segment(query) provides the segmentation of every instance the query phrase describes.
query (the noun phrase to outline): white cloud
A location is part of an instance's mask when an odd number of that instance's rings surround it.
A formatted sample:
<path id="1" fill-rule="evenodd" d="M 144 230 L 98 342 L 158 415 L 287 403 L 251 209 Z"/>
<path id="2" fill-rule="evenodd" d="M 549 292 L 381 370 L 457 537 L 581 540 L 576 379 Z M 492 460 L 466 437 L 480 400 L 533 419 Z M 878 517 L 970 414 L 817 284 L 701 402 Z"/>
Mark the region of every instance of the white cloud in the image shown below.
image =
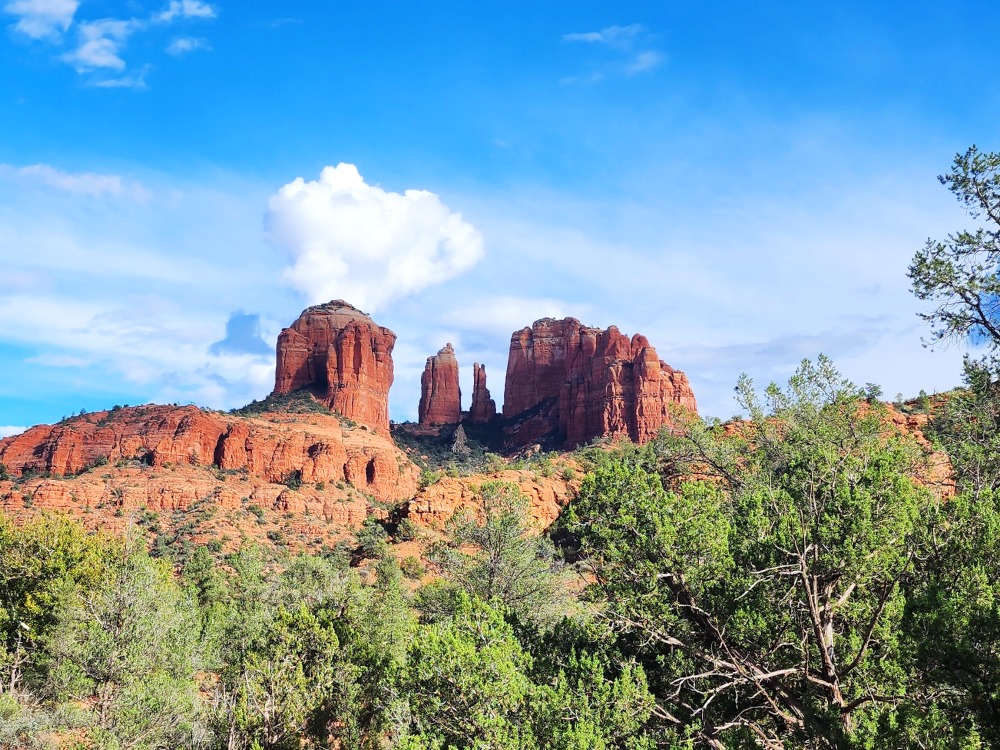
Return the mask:
<path id="1" fill-rule="evenodd" d="M 200 50 L 210 50 L 211 48 L 206 39 L 202 38 L 188 37 L 177 37 L 166 47 L 166 52 L 175 56 L 180 56 L 193 51 Z"/>
<path id="2" fill-rule="evenodd" d="M 0 394 L 24 394 L 25 408 L 2 421 L 18 424 L 50 420 L 75 409 L 72 394 L 87 394 L 87 405 L 155 402 L 194 402 L 216 408 L 231 408 L 267 394 L 273 388 L 275 339 L 282 326 L 289 324 L 303 307 L 298 296 L 277 283 L 285 260 L 261 239 L 261 212 L 272 186 L 231 177 L 210 187 L 146 172 L 140 176 L 149 193 L 150 200 L 95 199 L 89 195 L 43 185 L 26 190 L 22 179 L 0 181 L 0 343 Z M 240 307 L 261 316 L 260 331 L 268 352 L 211 351 L 212 344 L 226 337 L 226 323 Z M 56 398 L 35 398 L 49 387 L 60 389 Z M 25 413 L 33 399 L 38 401 L 35 414 Z"/>
<path id="3" fill-rule="evenodd" d="M 78 72 L 89 72 L 96 69 L 125 70 L 125 61 L 121 58 L 120 53 L 129 37 L 143 25 L 135 19 L 124 20 L 118 19 L 104 19 L 78 24 L 79 44 L 74 51 L 63 56 L 63 60 L 74 65 Z"/>
<path id="4" fill-rule="evenodd" d="M 33 39 L 56 39 L 70 27 L 79 4 L 78 0 L 15 0 L 4 6 L 4 12 L 18 17 L 18 21 L 12 26 L 15 30 Z"/>
<path id="5" fill-rule="evenodd" d="M 20 434 L 29 428 L 25 426 L 0 426 L 0 439 Z"/>
<path id="6" fill-rule="evenodd" d="M 99 88 L 129 88 L 139 90 L 147 89 L 146 78 L 151 66 L 145 65 L 140 70 L 124 75 L 111 78 L 92 78 L 87 84 Z"/>
<path id="7" fill-rule="evenodd" d="M 145 198 L 148 194 L 141 184 L 124 180 L 120 175 L 86 172 L 67 172 L 45 164 L 38 164 L 19 167 L 0 163 L 0 179 L 9 180 L 51 188 L 70 193 L 95 197 L 100 197 L 106 195 Z"/>
<path id="8" fill-rule="evenodd" d="M 138 70 L 126 72 L 128 66 L 122 54 L 130 37 L 138 32 L 147 31 L 159 24 L 168 24 L 185 19 L 213 19 L 218 14 L 214 6 L 200 0 L 171 0 L 166 9 L 147 17 L 126 19 L 110 18 L 74 23 L 74 16 L 80 0 L 13 0 L 2 7 L 5 12 L 19 18 L 12 28 L 34 39 L 44 39 L 55 44 L 61 42 L 63 33 L 72 27 L 76 33 L 76 44 L 70 51 L 60 55 L 59 59 L 74 66 L 78 73 L 85 76 L 85 83 L 99 88 L 120 88 L 145 89 L 147 75 L 151 67 L 147 64 Z M 211 49 L 206 39 L 184 36 L 173 39 L 166 49 L 169 54 L 178 56 L 200 49 Z"/>
<path id="9" fill-rule="evenodd" d="M 196 0 L 171 0 L 167 9 L 161 12 L 155 16 L 155 20 L 166 23 L 172 22 L 176 19 L 191 18 L 214 18 L 216 15 L 216 10 L 212 5 Z"/>
<path id="10" fill-rule="evenodd" d="M 592 84 L 601 82 L 610 76 L 624 76 L 629 77 L 652 70 L 661 64 L 665 58 L 662 53 L 649 47 L 650 36 L 640 23 L 624 26 L 609 26 L 598 31 L 564 34 L 562 40 L 569 42 L 581 42 L 603 47 L 610 51 L 612 60 L 599 65 L 586 74 L 566 77 L 562 79 L 562 83 Z"/>
<path id="11" fill-rule="evenodd" d="M 285 270 L 284 279 L 313 303 L 340 297 L 363 309 L 373 310 L 393 299 L 413 293 L 466 271 L 484 256 L 483 241 L 477 229 L 443 204 L 438 196 L 425 190 L 408 190 L 401 194 L 366 184 L 354 165 L 343 164 L 324 168 L 318 181 L 305 182 L 301 177 L 281 188 L 269 201 L 265 223 L 268 238 L 291 255 L 293 264 Z"/>
<path id="12" fill-rule="evenodd" d="M 641 24 L 631 24 L 633 25 L 621 26 L 615 25 L 604 28 L 599 31 L 563 34 L 563 40 L 573 42 L 600 43 L 611 47 L 628 49 L 633 45 L 636 39 L 642 35 L 644 29 Z"/>
<path id="13" fill-rule="evenodd" d="M 630 61 L 624 65 L 624 70 L 625 74 L 630 76 L 651 70 L 656 67 L 663 61 L 664 57 L 662 54 L 656 51 L 649 50 L 640 52 Z"/>

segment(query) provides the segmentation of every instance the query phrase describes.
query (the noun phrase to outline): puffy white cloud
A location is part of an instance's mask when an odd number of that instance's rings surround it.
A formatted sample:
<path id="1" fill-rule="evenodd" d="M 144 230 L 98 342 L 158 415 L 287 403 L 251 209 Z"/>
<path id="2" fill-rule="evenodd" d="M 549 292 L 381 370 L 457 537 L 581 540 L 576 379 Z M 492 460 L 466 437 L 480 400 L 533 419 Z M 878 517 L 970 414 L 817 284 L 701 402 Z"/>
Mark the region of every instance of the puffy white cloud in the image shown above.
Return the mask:
<path id="1" fill-rule="evenodd" d="M 57 38 L 70 27 L 79 4 L 78 0 L 15 0 L 4 6 L 4 12 L 18 17 L 18 21 L 12 26 L 15 30 L 33 39 Z"/>
<path id="2" fill-rule="evenodd" d="M 172 40 L 166 49 L 166 53 L 176 56 L 180 56 L 196 50 L 207 50 L 211 49 L 206 39 L 202 38 L 188 37 L 179 37 Z"/>
<path id="3" fill-rule="evenodd" d="M 129 37 L 141 27 L 141 23 L 133 19 L 126 20 L 116 19 L 103 19 L 96 21 L 79 24 L 79 45 L 75 50 L 63 56 L 64 60 L 74 65 L 78 72 L 86 72 L 98 69 L 107 69 L 119 71 L 125 69 L 125 62 L 119 55 Z"/>
<path id="4" fill-rule="evenodd" d="M 25 431 L 28 428 L 24 426 L 0 426 L 0 439 L 19 434 Z"/>
<path id="5" fill-rule="evenodd" d="M 438 196 L 425 190 L 408 190 L 401 194 L 366 184 L 354 164 L 341 164 L 323 169 L 319 180 L 307 182 L 299 178 L 281 188 L 269 201 L 265 222 L 268 239 L 289 253 L 294 263 L 284 271 L 284 279 L 313 303 L 340 297 L 364 309 L 374 310 L 389 301 L 454 277 L 470 268 L 484 256 L 482 236 L 470 223 L 444 205 Z"/>
<path id="6" fill-rule="evenodd" d="M 183 18 L 214 18 L 216 14 L 215 8 L 209 4 L 198 0 L 171 0 L 167 9 L 156 15 L 155 20 L 166 23 L 171 22 L 176 19 Z"/>
<path id="7" fill-rule="evenodd" d="M 52 188 L 74 194 L 98 197 L 106 195 L 144 198 L 148 193 L 139 183 L 127 181 L 118 175 L 89 172 L 69 172 L 44 164 L 38 164 L 19 167 L 0 163 L 0 180 L 10 180 Z"/>

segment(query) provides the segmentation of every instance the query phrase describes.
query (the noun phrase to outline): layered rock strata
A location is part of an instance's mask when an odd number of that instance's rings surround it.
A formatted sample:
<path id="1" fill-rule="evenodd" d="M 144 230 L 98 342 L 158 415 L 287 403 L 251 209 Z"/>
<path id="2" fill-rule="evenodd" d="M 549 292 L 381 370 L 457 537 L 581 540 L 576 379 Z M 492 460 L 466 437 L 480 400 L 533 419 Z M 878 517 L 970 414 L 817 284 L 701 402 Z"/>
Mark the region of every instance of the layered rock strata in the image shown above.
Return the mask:
<path id="1" fill-rule="evenodd" d="M 686 376 L 663 362 L 644 336 L 637 334 L 629 338 L 613 326 L 605 330 L 585 326 L 573 317 L 560 320 L 546 318 L 512 334 L 507 371 L 503 414 L 506 419 L 520 422 L 517 428 L 508 433 L 511 443 L 525 445 L 549 434 L 566 447 L 574 447 L 598 437 L 626 435 L 638 444 L 648 441 L 664 426 L 670 423 L 670 412 L 674 405 L 696 411 L 696 401 Z"/>
<path id="2" fill-rule="evenodd" d="M 223 472 L 244 474 L 267 483 L 347 483 L 383 502 L 408 500 L 416 490 L 418 470 L 390 440 L 364 429 L 346 430 L 335 416 L 313 414 L 271 415 L 267 418 L 247 418 L 204 411 L 198 407 L 142 406 L 88 414 L 59 423 L 34 427 L 20 435 L 0 441 L 0 461 L 15 478 L 39 475 L 70 478 L 98 467 L 135 462 L 156 469 L 174 465 L 212 467 Z"/>
<path id="3" fill-rule="evenodd" d="M 421 379 L 421 396 L 418 409 L 418 420 L 421 425 L 445 425 L 456 424 L 461 421 L 461 398 L 458 363 L 451 343 L 447 343 L 436 355 L 428 358 Z"/>
<path id="4" fill-rule="evenodd" d="M 378 325 L 366 314 L 341 300 L 307 308 L 290 327 L 284 329 L 278 337 L 274 394 L 284 394 L 308 387 L 328 406 L 348 419 L 371 426 L 385 434 L 389 428 L 388 393 L 393 381 L 392 351 L 397 337 L 390 329 Z"/>
<path id="5" fill-rule="evenodd" d="M 468 418 L 471 423 L 480 424 L 492 421 L 496 416 L 497 412 L 496 405 L 486 385 L 486 371 L 485 366 L 474 362 L 474 384 L 472 400 Z"/>

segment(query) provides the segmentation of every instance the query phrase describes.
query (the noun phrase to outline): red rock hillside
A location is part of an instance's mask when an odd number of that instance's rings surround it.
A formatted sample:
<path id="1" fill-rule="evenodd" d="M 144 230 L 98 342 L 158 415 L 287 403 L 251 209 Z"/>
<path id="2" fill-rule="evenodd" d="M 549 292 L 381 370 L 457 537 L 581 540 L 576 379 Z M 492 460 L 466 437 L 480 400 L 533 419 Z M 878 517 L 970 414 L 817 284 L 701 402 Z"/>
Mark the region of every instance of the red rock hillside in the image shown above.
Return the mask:
<path id="1" fill-rule="evenodd" d="M 507 432 L 511 443 L 525 445 L 552 434 L 565 447 L 575 447 L 597 437 L 626 435 L 637 443 L 647 442 L 670 420 L 670 407 L 675 404 L 696 412 L 696 401 L 686 376 L 660 360 L 646 338 L 637 334 L 630 339 L 613 326 L 605 330 L 585 326 L 573 318 L 558 320 L 547 318 L 512 334 L 507 370 L 503 411 L 505 419 L 520 422 Z"/>
<path id="2" fill-rule="evenodd" d="M 485 366 L 474 362 L 474 387 L 472 401 L 468 418 L 472 424 L 483 424 L 492 421 L 496 416 L 497 412 L 496 405 L 486 385 L 486 371 Z"/>
<path id="3" fill-rule="evenodd" d="M 389 426 L 388 393 L 393 381 L 393 362 L 391 354 L 397 337 L 390 329 L 378 325 L 367 315 L 341 299 L 306 309 L 290 327 L 283 330 L 278 338 L 276 372 L 274 394 L 286 394 L 304 388 L 310 388 L 326 405 L 346 418 L 374 428 L 387 435 Z"/>
<path id="4" fill-rule="evenodd" d="M 64 512 L 79 518 L 89 527 L 122 531 L 131 524 L 146 525 L 151 538 L 173 542 L 218 542 L 231 551 L 250 539 L 263 544 L 318 551 L 350 535 L 368 516 L 385 517 L 388 507 L 403 506 L 416 494 L 419 471 L 390 440 L 366 426 L 352 425 L 331 414 L 271 412 L 242 416 L 202 410 L 196 407 L 141 406 L 77 416 L 52 426 L 37 426 L 20 435 L 0 441 L 0 461 L 11 478 L 0 482 L 0 510 L 16 518 L 47 511 Z"/>
<path id="5" fill-rule="evenodd" d="M 445 425 L 456 424 L 461 421 L 461 394 L 459 384 L 459 372 L 457 360 L 451 343 L 447 343 L 436 355 L 428 358 L 421 379 L 421 396 L 418 409 L 419 425 Z"/>
<path id="6" fill-rule="evenodd" d="M 409 499 L 415 493 L 417 470 L 391 442 L 363 428 L 347 430 L 336 416 L 316 414 L 270 414 L 263 418 L 252 418 L 202 410 L 193 406 L 149 406 L 121 408 L 72 418 L 55 425 L 36 426 L 17 436 L 0 441 L 0 461 L 13 476 L 40 475 L 59 478 L 72 477 L 99 466 L 133 460 L 157 469 L 172 464 L 214 467 L 225 472 L 242 473 L 268 483 L 301 482 L 348 482 L 379 500 L 393 502 Z"/>

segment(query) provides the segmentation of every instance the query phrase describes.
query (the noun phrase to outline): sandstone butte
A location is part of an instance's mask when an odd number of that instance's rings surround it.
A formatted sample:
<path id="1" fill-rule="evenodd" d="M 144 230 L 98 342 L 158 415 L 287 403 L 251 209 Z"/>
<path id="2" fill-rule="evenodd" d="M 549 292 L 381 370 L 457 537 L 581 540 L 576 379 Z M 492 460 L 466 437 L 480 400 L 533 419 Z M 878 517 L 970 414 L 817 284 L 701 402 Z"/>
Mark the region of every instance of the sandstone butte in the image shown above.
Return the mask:
<path id="1" fill-rule="evenodd" d="M 474 387 L 471 405 L 468 418 L 471 423 L 478 424 L 484 424 L 492 421 L 497 415 L 496 405 L 486 385 L 486 370 L 485 365 L 481 365 L 477 362 L 473 364 Z"/>
<path id="2" fill-rule="evenodd" d="M 447 343 L 436 355 L 428 358 L 421 379 L 421 396 L 418 409 L 418 420 L 420 425 L 447 425 L 456 424 L 461 421 L 461 394 L 459 384 L 459 372 L 458 363 L 451 343 Z"/>
<path id="3" fill-rule="evenodd" d="M 249 537 L 266 544 L 282 538 L 295 547 L 320 549 L 357 529 L 369 517 L 385 518 L 390 508 L 422 525 L 440 527 L 458 508 L 474 506 L 477 486 L 487 477 L 449 477 L 418 490 L 419 470 L 388 436 L 388 390 L 392 382 L 392 351 L 396 336 L 344 301 L 309 308 L 278 338 L 275 394 L 306 390 L 341 414 L 262 411 L 248 416 L 215 412 L 192 406 L 126 406 L 37 427 L 0 441 L 0 461 L 13 477 L 0 483 L 0 509 L 18 517 L 51 509 L 76 515 L 90 526 L 122 530 L 137 518 L 158 515 L 156 534 L 180 539 L 186 532 L 193 541 L 224 540 L 229 551 Z M 629 339 L 615 328 L 587 328 L 574 319 L 540 321 L 512 335 L 503 415 L 508 418 L 508 440 L 522 446 L 552 434 L 569 448 L 596 437 L 626 435 L 638 443 L 652 438 L 669 421 L 674 403 L 693 412 L 697 409 L 687 378 L 658 359 L 656 352 L 640 334 Z M 504 471 L 490 476 L 518 483 L 531 501 L 531 513 L 539 526 L 549 525 L 576 491 L 575 479 L 556 476 L 540 477 L 531 471 Z M 915 434 L 925 452 L 938 460 L 918 478 L 948 494 L 951 466 L 921 435 L 926 417 L 889 412 L 895 429 Z M 471 422 L 490 421 L 497 410 L 486 389 L 485 368 L 475 365 Z M 454 353 L 448 346 L 431 366 L 432 379 L 453 367 Z M 459 422 L 457 362 L 447 376 L 455 385 L 446 418 Z M 568 455 L 558 459 L 577 476 L 579 468 Z"/>
<path id="4" fill-rule="evenodd" d="M 676 406 L 697 412 L 696 400 L 686 375 L 663 362 L 644 336 L 637 334 L 629 338 L 613 326 L 605 330 L 585 326 L 573 317 L 560 320 L 546 318 L 512 334 L 505 384 L 503 417 L 519 423 L 507 433 L 513 444 L 526 445 L 553 434 L 559 444 L 570 449 L 598 437 L 626 436 L 640 444 L 652 439 L 662 427 L 671 424 L 671 408 Z"/>
<path id="5" fill-rule="evenodd" d="M 391 354 L 397 337 L 390 329 L 378 325 L 366 314 L 342 300 L 331 302 L 307 308 L 292 325 L 279 334 L 276 350 L 276 370 L 274 394 L 287 394 L 307 387 L 326 405 L 347 419 L 371 426 L 386 436 L 389 431 L 388 393 L 393 381 L 393 362 Z"/>

